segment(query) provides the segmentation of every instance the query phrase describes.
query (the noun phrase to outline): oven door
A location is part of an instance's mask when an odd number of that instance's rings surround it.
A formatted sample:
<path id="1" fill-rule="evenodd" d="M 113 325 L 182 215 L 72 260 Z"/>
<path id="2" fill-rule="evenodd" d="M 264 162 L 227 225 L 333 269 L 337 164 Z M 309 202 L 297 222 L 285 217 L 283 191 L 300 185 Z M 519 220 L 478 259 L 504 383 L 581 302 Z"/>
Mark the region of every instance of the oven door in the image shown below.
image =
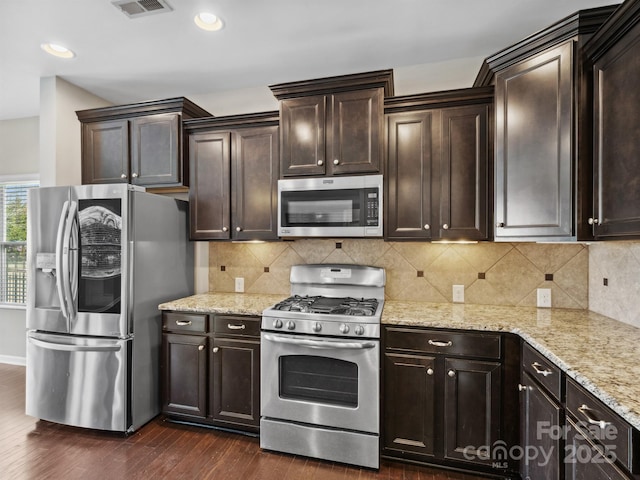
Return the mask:
<path id="1" fill-rule="evenodd" d="M 378 340 L 347 339 L 278 334 L 263 331 L 261 346 L 261 413 L 263 417 L 377 434 L 379 433 L 379 376 L 380 348 Z"/>

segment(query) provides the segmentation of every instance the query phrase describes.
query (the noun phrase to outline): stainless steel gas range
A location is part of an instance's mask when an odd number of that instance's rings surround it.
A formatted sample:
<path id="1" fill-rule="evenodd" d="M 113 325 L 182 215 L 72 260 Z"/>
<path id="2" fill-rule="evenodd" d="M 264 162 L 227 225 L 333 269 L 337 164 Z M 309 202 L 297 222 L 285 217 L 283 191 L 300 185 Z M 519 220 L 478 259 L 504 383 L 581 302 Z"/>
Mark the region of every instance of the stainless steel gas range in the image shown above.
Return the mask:
<path id="1" fill-rule="evenodd" d="M 267 449 L 373 468 L 379 468 L 380 320 L 384 302 L 385 271 L 381 268 L 356 265 L 321 265 L 294 265 L 291 270 L 291 297 L 263 311 L 261 341 L 261 425 L 260 447 Z"/>

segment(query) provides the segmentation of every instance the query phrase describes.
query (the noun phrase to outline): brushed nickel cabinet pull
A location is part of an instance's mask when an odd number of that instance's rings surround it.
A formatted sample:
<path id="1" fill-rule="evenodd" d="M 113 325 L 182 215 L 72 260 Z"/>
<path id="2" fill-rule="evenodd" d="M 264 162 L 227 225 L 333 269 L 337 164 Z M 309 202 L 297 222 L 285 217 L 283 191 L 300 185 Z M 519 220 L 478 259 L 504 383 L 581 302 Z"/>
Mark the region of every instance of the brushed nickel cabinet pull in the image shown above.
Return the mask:
<path id="1" fill-rule="evenodd" d="M 448 374 L 448 376 L 453 378 L 454 376 L 455 378 L 456 373 L 453 369 L 449 370 L 447 374 Z"/>
<path id="2" fill-rule="evenodd" d="M 212 349 L 213 353 L 217 353 L 219 351 L 219 347 L 215 347 Z"/>
<path id="3" fill-rule="evenodd" d="M 243 324 L 237 325 L 232 324 L 228 324 L 227 327 L 231 330 L 243 330 L 247 327 Z"/>
<path id="4" fill-rule="evenodd" d="M 584 404 L 578 407 L 578 411 L 586 418 L 588 423 L 594 425 L 598 425 L 602 429 L 611 424 L 611 423 L 603 420 L 599 420 L 592 415 L 593 410 L 592 410 L 586 405 Z"/>
<path id="5" fill-rule="evenodd" d="M 535 362 L 531 364 L 531 365 L 535 372 L 544 376 L 545 377 L 552 374 L 553 373 L 552 371 L 545 368 L 544 367 L 544 366 L 537 362 Z"/>
<path id="6" fill-rule="evenodd" d="M 204 350 L 205 346 L 203 345 L 199 345 L 198 348 L 199 352 L 200 351 Z"/>
<path id="7" fill-rule="evenodd" d="M 519 384 L 518 385 L 518 390 L 521 392 L 529 390 L 533 389 L 532 388 L 525 385 Z"/>
<path id="8" fill-rule="evenodd" d="M 429 374 L 430 376 L 434 374 L 434 370 L 432 368 L 428 368 L 426 372 L 428 376 Z"/>
<path id="9" fill-rule="evenodd" d="M 189 326 L 193 323 L 190 321 L 176 320 L 176 325 L 179 326 Z"/>
<path id="10" fill-rule="evenodd" d="M 431 340 L 428 340 L 428 344 L 433 346 L 440 347 L 448 347 L 452 346 L 452 341 L 442 342 L 444 341 L 433 340 L 429 339 Z"/>

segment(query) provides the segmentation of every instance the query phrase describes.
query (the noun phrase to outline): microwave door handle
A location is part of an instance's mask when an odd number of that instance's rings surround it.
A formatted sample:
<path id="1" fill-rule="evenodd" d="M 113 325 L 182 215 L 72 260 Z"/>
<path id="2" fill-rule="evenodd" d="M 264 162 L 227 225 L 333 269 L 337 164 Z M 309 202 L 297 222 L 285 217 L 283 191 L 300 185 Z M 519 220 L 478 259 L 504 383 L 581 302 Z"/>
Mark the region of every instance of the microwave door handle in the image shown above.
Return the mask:
<path id="1" fill-rule="evenodd" d="M 292 338 L 275 335 L 263 334 L 265 340 L 281 343 L 302 346 L 306 346 L 311 348 L 326 349 L 351 349 L 358 350 L 374 348 L 377 345 L 373 342 L 341 342 Z"/>
<path id="2" fill-rule="evenodd" d="M 62 208 L 56 238 L 55 260 L 56 264 L 56 284 L 61 310 L 63 315 L 66 319 L 70 319 L 64 294 L 63 279 L 63 257 L 62 255 L 64 239 L 63 241 L 65 227 L 69 209 L 69 201 L 65 201 Z"/>
<path id="3" fill-rule="evenodd" d="M 77 238 L 77 231 L 75 228 L 76 223 L 77 203 L 71 202 L 69 208 L 69 212 L 66 219 L 63 237 L 62 258 L 62 279 L 63 291 L 68 312 L 68 330 L 71 331 L 71 321 L 76 317 L 74 297 L 72 293 L 73 287 L 72 288 L 71 263 L 75 254 L 76 245 L 72 245 L 72 238 Z"/>

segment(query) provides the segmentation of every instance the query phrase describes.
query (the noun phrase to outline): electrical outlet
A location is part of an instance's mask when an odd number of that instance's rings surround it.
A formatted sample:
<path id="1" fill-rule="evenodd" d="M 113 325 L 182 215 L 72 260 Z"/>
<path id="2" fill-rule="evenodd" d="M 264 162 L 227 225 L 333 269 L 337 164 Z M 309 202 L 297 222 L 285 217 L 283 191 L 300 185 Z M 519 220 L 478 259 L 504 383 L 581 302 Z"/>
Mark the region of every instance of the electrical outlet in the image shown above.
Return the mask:
<path id="1" fill-rule="evenodd" d="M 550 308 L 551 306 L 551 289 L 537 288 L 537 307 L 541 307 Z"/>
<path id="2" fill-rule="evenodd" d="M 235 292 L 239 293 L 243 293 L 244 291 L 244 278 L 242 277 L 236 277 L 235 280 Z"/>
<path id="3" fill-rule="evenodd" d="M 453 302 L 456 303 L 464 303 L 464 285 L 453 285 Z"/>

